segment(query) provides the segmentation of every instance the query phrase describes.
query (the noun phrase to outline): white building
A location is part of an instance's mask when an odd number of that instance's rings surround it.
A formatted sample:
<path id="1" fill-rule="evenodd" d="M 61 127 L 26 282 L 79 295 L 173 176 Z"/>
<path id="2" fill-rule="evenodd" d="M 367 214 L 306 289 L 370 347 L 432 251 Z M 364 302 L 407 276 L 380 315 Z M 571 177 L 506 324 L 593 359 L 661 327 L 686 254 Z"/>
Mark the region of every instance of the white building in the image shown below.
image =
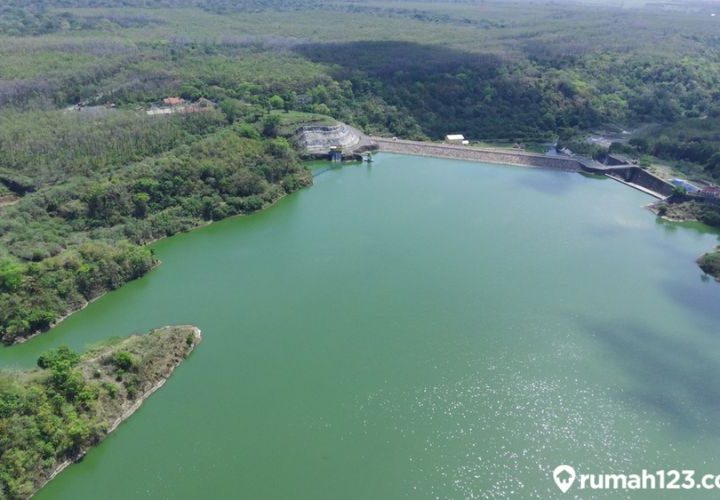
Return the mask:
<path id="1" fill-rule="evenodd" d="M 459 134 L 448 134 L 450 135 L 446 135 L 445 141 L 449 143 L 454 143 L 461 144 L 465 139 L 463 135 Z"/>

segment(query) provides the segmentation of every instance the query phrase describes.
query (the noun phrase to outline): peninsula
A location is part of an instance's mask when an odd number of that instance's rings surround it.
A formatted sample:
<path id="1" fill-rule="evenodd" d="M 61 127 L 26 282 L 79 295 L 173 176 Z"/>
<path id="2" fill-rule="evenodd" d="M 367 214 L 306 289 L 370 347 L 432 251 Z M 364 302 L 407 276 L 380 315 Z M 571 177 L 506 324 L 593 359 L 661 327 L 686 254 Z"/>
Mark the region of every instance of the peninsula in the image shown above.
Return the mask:
<path id="1" fill-rule="evenodd" d="M 29 497 L 73 463 L 77 461 L 136 411 L 144 401 L 164 384 L 177 366 L 191 353 L 201 340 L 201 330 L 192 326 L 168 326 L 143 335 L 112 339 L 79 355 L 66 347 L 60 347 L 39 356 L 37 369 L 26 371 L 0 371 L 0 498 L 18 499 Z"/>

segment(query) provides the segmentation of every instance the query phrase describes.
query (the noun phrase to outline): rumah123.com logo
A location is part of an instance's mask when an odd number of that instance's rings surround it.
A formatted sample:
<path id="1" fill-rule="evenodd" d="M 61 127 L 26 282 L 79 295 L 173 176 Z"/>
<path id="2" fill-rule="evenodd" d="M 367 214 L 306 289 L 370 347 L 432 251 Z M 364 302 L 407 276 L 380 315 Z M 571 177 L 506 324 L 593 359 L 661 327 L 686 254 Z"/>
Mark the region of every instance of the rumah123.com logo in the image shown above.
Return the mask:
<path id="1" fill-rule="evenodd" d="M 559 465 L 554 469 L 553 474 L 553 478 L 556 484 L 561 491 L 565 493 L 571 488 L 576 478 L 576 474 L 575 470 L 572 466 L 564 465 Z"/>

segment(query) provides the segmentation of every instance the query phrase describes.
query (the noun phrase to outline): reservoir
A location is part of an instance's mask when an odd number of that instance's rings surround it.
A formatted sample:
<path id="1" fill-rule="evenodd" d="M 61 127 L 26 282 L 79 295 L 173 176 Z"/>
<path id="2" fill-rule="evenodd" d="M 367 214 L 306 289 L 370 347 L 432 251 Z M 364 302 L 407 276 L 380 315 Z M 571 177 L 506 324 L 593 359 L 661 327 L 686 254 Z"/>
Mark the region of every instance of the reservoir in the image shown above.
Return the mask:
<path id="1" fill-rule="evenodd" d="M 40 353 L 63 343 L 79 349 L 91 343 L 168 324 L 195 324 L 203 330 L 204 342 L 144 406 L 106 440 L 38 493 L 39 499 L 220 498 L 365 499 L 507 497 L 558 497 L 551 471 L 560 464 L 572 465 L 580 473 L 638 473 L 643 469 L 695 469 L 699 473 L 720 473 L 720 284 L 703 278 L 694 260 L 717 244 L 718 236 L 697 225 L 665 223 L 641 207 L 654 200 L 617 182 L 546 170 L 382 154 L 370 165 L 351 165 L 320 172 L 313 187 L 290 196 L 258 215 L 230 219 L 153 245 L 163 265 L 145 277 L 103 297 L 50 332 L 19 346 L 0 349 L 0 366 L 31 367 Z"/>

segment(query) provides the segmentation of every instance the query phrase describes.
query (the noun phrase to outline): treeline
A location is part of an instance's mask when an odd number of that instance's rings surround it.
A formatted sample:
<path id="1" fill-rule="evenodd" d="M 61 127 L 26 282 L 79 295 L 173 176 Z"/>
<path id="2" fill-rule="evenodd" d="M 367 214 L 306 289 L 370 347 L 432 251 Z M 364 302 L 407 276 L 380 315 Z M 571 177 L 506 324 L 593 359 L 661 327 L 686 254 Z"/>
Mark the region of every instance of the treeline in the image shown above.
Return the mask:
<path id="1" fill-rule="evenodd" d="M 39 190 L 25 195 L 17 204 L 3 209 L 0 230 L 0 299 L 5 306 L 0 313 L 0 340 L 10 342 L 48 328 L 55 320 L 105 292 L 146 273 L 156 263 L 151 252 L 139 245 L 232 215 L 254 212 L 311 182 L 310 174 L 299 162 L 295 152 L 285 139 L 262 136 L 262 122 L 253 125 L 243 122 L 197 141 L 184 144 L 167 153 L 134 163 L 108 163 L 112 168 L 86 171 L 80 176 L 59 169 L 53 185 L 44 188 L 47 174 L 39 170 L 37 178 L 30 177 L 31 165 L 19 168 Z M 81 159 L 95 155 L 96 148 L 87 149 L 81 141 L 71 154 Z M 118 144 L 109 140 L 99 157 L 107 156 Z M 112 117 L 108 123 L 118 125 Z"/>
<path id="2" fill-rule="evenodd" d="M 563 94 L 561 85 L 548 82 L 541 78 L 528 78 L 521 67 L 514 67 L 495 55 L 468 54 L 442 47 L 399 42 L 360 42 L 356 43 L 311 45 L 301 46 L 296 50 L 312 60 L 341 66 L 333 77 L 349 82 L 355 97 L 367 102 L 380 102 L 399 110 L 404 120 L 387 120 L 384 124 L 389 132 L 402 136 L 417 135 L 417 128 L 425 135 L 437 140 L 450 132 L 461 132 L 470 137 L 479 139 L 546 140 L 562 128 L 585 129 L 600 124 L 601 117 L 588 100 Z M 374 117 L 372 113 L 367 113 L 371 121 Z"/>
<path id="3" fill-rule="evenodd" d="M 716 65 L 701 65 L 697 59 L 672 62 L 657 56 L 623 56 L 616 54 L 590 53 L 575 58 L 575 64 L 570 66 L 563 60 L 510 59 L 492 54 L 470 54 L 442 47 L 402 42 L 353 42 L 336 44 L 316 44 L 299 46 L 295 50 L 312 61 L 335 65 L 334 79 L 350 82 L 355 103 L 376 100 L 399 110 L 402 117 L 410 117 L 425 135 L 437 139 L 452 131 L 462 132 L 469 137 L 490 140 L 544 140 L 557 135 L 567 139 L 608 123 L 641 123 L 646 122 L 673 123 L 682 119 L 718 114 L 720 71 Z M 399 122 L 388 121 L 383 125 L 395 135 L 412 135 L 407 119 Z M 340 101 L 332 110 L 354 106 Z M 360 125 L 365 125 L 362 114 L 356 118 Z"/>
<path id="4" fill-rule="evenodd" d="M 33 191 L 45 186 L 66 181 L 73 177 L 93 175 L 170 150 L 182 144 L 187 144 L 225 125 L 225 117 L 219 113 L 197 113 L 158 118 L 137 112 L 101 108 L 90 112 L 70 110 L 63 112 L 9 112 L 0 114 L 0 181 L 12 190 Z"/>
<path id="5" fill-rule="evenodd" d="M 32 1 L 26 2 L 16 2 L 4 3 L 0 8 L 0 34 L 15 36 L 36 36 L 61 32 L 89 30 L 97 30 L 112 31 L 118 29 L 142 27 L 155 24 L 162 24 L 162 20 L 150 16 L 110 14 L 91 16 L 81 16 L 68 12 L 57 12 L 49 10 L 46 5 L 50 2 Z"/>
<path id="6" fill-rule="evenodd" d="M 0 342 L 11 343 L 31 333 L 46 330 L 60 317 L 83 306 L 106 291 L 115 289 L 127 282 L 145 274 L 157 263 L 149 249 L 122 242 L 116 244 L 87 242 L 54 258 L 48 258 L 36 263 L 27 263 L 10 260 L 0 260 L 0 298 L 4 306 L 0 311 Z"/>
<path id="7" fill-rule="evenodd" d="M 0 33 L 12 36 L 37 36 L 62 32 L 83 31 L 115 31 L 119 29 L 145 27 L 164 23 L 160 17 L 145 15 L 104 14 L 100 15 L 80 15 L 70 12 L 59 10 L 65 8 L 139 8 L 158 9 L 181 8 L 200 8 L 214 13 L 241 12 L 252 12 L 260 10 L 296 10 L 321 7 L 322 3 L 305 0 L 247 0 L 240 2 L 229 0 L 9 0 L 0 7 Z"/>
<path id="8" fill-rule="evenodd" d="M 97 61 L 91 65 L 86 64 L 75 67 L 69 63 L 66 70 L 31 78 L 21 78 L 0 80 L 0 105 L 4 111 L 12 109 L 25 110 L 45 110 L 79 103 L 93 99 L 97 94 L 101 92 L 102 82 L 117 76 L 138 57 L 133 55 L 108 57 L 97 55 Z M 45 55 L 48 59 L 53 58 L 53 53 Z"/>
<path id="9" fill-rule="evenodd" d="M 51 78 L 0 81 L 0 102 L 27 103 L 47 101 L 60 105 L 86 100 L 95 103 L 113 103 L 129 106 L 177 93 L 190 100 L 205 97 L 219 102 L 227 98 L 265 107 L 270 96 L 282 95 L 288 109 L 329 114 L 372 132 L 415 138 L 439 138 L 454 130 L 475 139 L 529 142 L 545 141 L 558 135 L 567 139 L 608 123 L 630 125 L 648 122 L 669 123 L 718 113 L 720 67 L 698 41 L 681 45 L 683 51 L 695 51 L 692 56 L 656 53 L 646 46 L 589 50 L 593 40 L 583 40 L 583 50 L 573 51 L 574 44 L 566 37 L 545 41 L 543 32 L 527 36 L 537 44 L 523 46 L 524 35 L 504 48 L 485 53 L 470 52 L 434 45 L 406 42 L 359 42 L 297 45 L 297 41 L 274 36 L 229 38 L 225 36 L 202 38 L 172 37 L 169 42 L 143 43 L 133 52 L 71 70 L 74 75 L 88 74 L 87 79 L 58 73 Z M 617 13 L 616 22 L 631 25 L 628 16 Z M 665 30 L 664 19 L 654 12 L 652 20 Z M 453 24 L 440 14 L 437 25 Z M 558 21 L 557 30 L 568 29 L 566 21 Z M 508 28 L 501 23 L 492 28 L 499 33 Z M 314 9 L 312 4 L 297 2 L 306 9 Z M 384 8 L 377 15 L 395 12 Z M 583 21 L 576 7 L 572 14 Z M 603 11 L 603 23 L 611 15 Z M 471 22 L 467 28 L 482 29 Z"/>
<path id="10" fill-rule="evenodd" d="M 644 133 L 630 139 L 628 145 L 618 149 L 638 155 L 651 155 L 662 159 L 693 163 L 702 166 L 706 176 L 720 182 L 720 110 L 712 112 L 712 116 L 682 120 L 666 126 L 654 128 L 650 132 Z"/>

